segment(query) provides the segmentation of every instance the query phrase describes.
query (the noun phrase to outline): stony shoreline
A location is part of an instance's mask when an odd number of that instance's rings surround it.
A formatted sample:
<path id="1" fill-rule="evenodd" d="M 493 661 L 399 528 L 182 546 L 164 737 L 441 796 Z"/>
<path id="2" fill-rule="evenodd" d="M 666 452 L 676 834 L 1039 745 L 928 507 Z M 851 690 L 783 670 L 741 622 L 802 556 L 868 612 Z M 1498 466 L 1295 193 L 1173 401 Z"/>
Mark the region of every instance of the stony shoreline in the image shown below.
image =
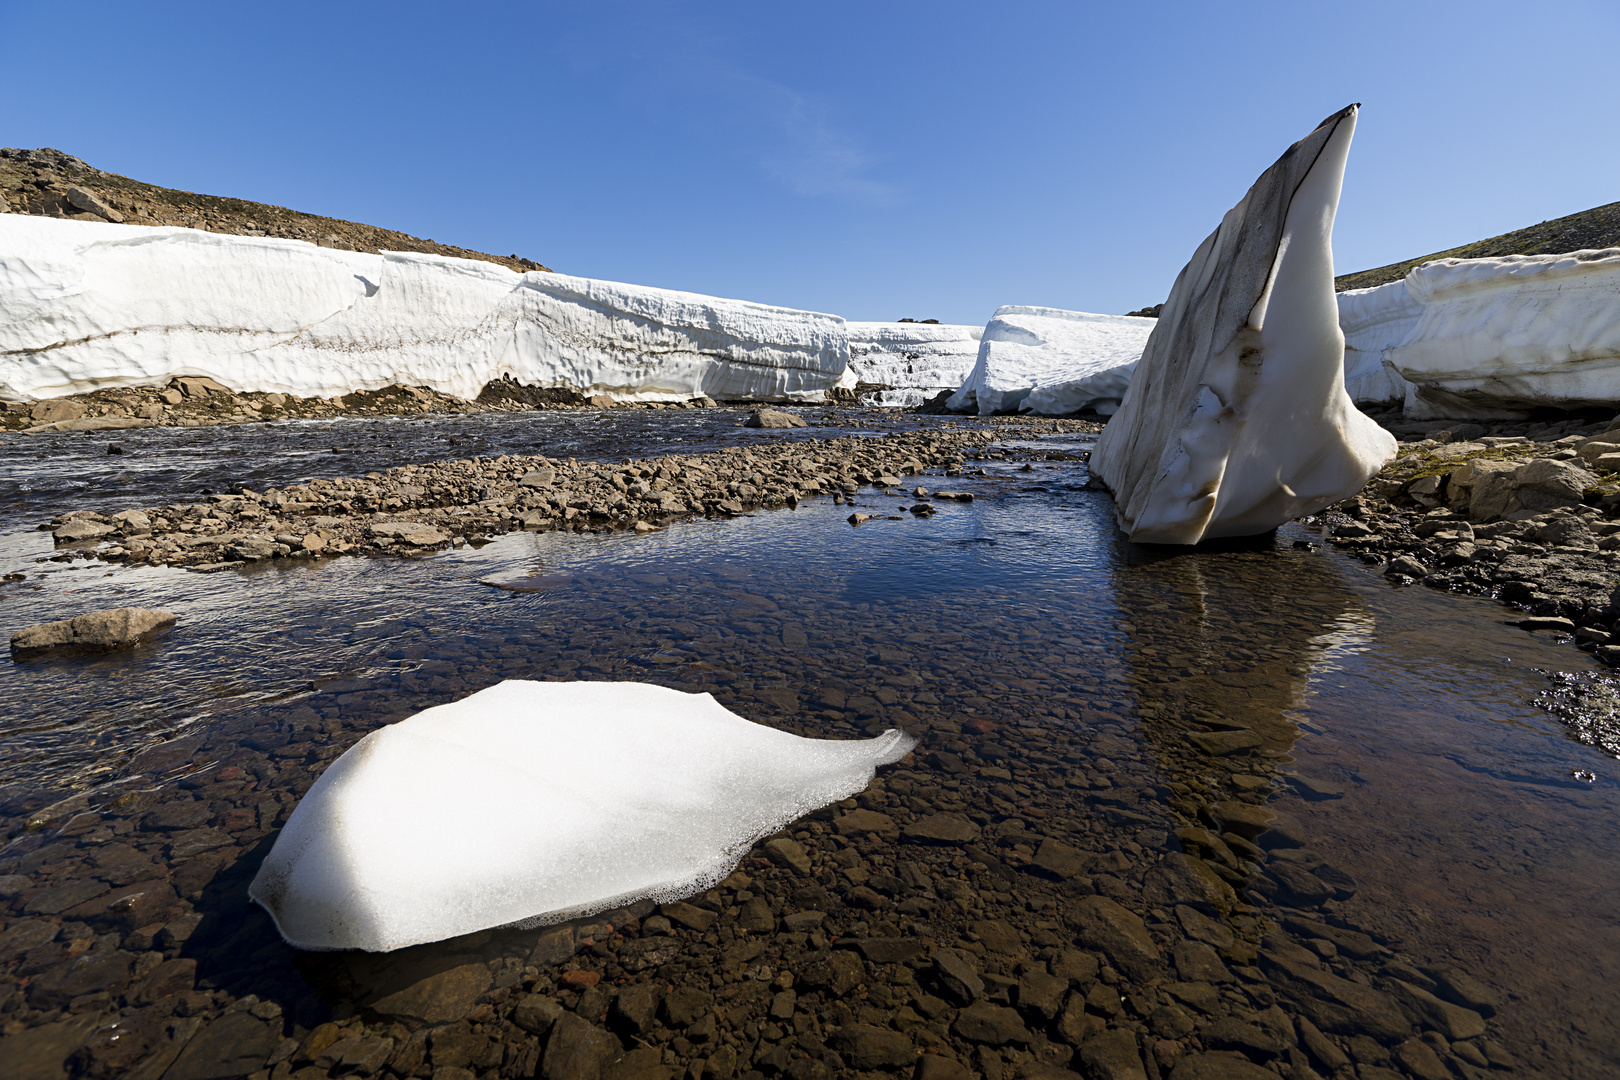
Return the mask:
<path id="1" fill-rule="evenodd" d="M 1402 439 L 1400 456 L 1359 494 L 1319 514 L 1324 539 L 1369 564 L 1382 565 L 1390 578 L 1469 595 L 1489 596 L 1524 614 L 1515 620 L 1527 630 L 1556 632 L 1610 664 L 1620 663 L 1620 481 L 1620 421 L 1571 421 L 1552 424 L 1457 422 L 1393 428 Z"/>
<path id="2" fill-rule="evenodd" d="M 737 516 L 757 509 L 796 506 L 801 499 L 828 495 L 836 504 L 852 499 L 862 486 L 911 490 L 914 515 L 931 513 L 930 492 L 915 479 L 926 470 L 942 470 L 945 478 L 962 475 L 968 456 L 1011 434 L 1097 430 L 1086 421 L 1027 421 L 886 435 L 786 440 L 777 444 L 609 463 L 584 462 L 539 456 L 504 456 L 413 465 L 360 477 L 212 495 L 206 502 L 104 512 L 75 510 L 45 523 L 61 550 L 58 561 L 87 556 L 109 561 L 220 570 L 276 559 L 309 559 L 343 554 L 408 555 L 484 541 L 513 530 L 651 530 L 671 521 L 700 516 Z"/>

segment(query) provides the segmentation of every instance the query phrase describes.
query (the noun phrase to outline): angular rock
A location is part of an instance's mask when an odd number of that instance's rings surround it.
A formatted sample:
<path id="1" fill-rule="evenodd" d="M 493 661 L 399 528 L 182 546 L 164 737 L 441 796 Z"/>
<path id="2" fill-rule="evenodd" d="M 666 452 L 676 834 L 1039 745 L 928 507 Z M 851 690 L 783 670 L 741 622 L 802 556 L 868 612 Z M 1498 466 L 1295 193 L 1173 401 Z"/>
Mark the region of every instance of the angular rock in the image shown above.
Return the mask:
<path id="1" fill-rule="evenodd" d="M 112 534 L 118 531 L 115 526 L 80 516 L 53 530 L 53 539 L 59 543 L 64 543 L 95 539 Z"/>
<path id="2" fill-rule="evenodd" d="M 781 410 L 763 409 L 755 409 L 744 422 L 744 427 L 753 428 L 790 428 L 805 427 L 809 424 L 801 417 Z"/>
<path id="3" fill-rule="evenodd" d="M 898 836 L 899 829 L 893 818 L 880 812 L 858 808 L 834 819 L 833 826 L 840 836 L 858 836 L 875 832 L 880 838 L 891 840 Z"/>
<path id="4" fill-rule="evenodd" d="M 1403 1040 L 1411 1033 L 1411 1024 L 1394 1000 L 1385 993 L 1330 974 L 1302 958 L 1296 958 L 1268 948 L 1260 957 L 1263 968 L 1270 971 L 1278 988 L 1289 992 L 1296 1000 L 1302 1013 L 1320 1028 L 1339 1034 L 1367 1034 L 1388 1042 Z"/>
<path id="5" fill-rule="evenodd" d="M 822 990 L 839 997 L 846 995 L 862 983 L 866 975 L 864 964 L 857 956 L 847 951 L 835 951 L 822 960 L 804 965 L 798 976 L 797 983 L 809 989 Z"/>
<path id="6" fill-rule="evenodd" d="M 1217 1052 L 1209 1052 L 1190 1055 L 1181 1059 L 1169 1075 L 1169 1080 L 1275 1080 L 1276 1074 L 1236 1054 Z"/>
<path id="7" fill-rule="evenodd" d="M 1009 1044 L 1027 1045 L 1032 1036 L 1019 1015 L 1014 1009 L 982 1002 L 977 1002 L 959 1011 L 953 1025 L 953 1030 L 960 1037 L 970 1042 L 992 1046 L 1001 1046 Z"/>
<path id="8" fill-rule="evenodd" d="M 1031 864 L 1045 875 L 1064 882 L 1083 875 L 1093 859 L 1092 855 L 1052 839 L 1044 839 L 1037 850 Z"/>
<path id="9" fill-rule="evenodd" d="M 247 1013 L 230 1013 L 212 1022 L 190 1040 L 164 1076 L 164 1080 L 233 1080 L 262 1069 L 280 1042 L 281 1030 Z"/>
<path id="10" fill-rule="evenodd" d="M 432 1024 L 450 1023 L 460 1019 L 472 1010 L 479 996 L 489 988 L 492 978 L 489 968 L 482 963 L 469 963 L 427 976 L 401 989 L 389 992 L 369 1003 L 369 1008 L 380 1015 Z"/>
<path id="11" fill-rule="evenodd" d="M 958 1005 L 968 1005 L 984 994 L 984 984 L 973 967 L 961 953 L 951 949 L 942 949 L 936 954 L 934 962 L 935 980 L 942 994 Z"/>
<path id="12" fill-rule="evenodd" d="M 14 655 L 27 655 L 55 649 L 66 649 L 90 652 L 111 651 L 129 648 L 177 621 L 175 613 L 161 610 L 127 607 L 92 612 L 66 620 L 37 625 L 13 634 L 9 641 Z"/>
<path id="13" fill-rule="evenodd" d="M 1134 980 L 1146 982 L 1159 972 L 1161 962 L 1157 947 L 1140 918 L 1114 901 L 1103 896 L 1089 896 L 1081 899 L 1075 906 L 1075 917 L 1081 942 L 1106 954 L 1116 967 Z"/>
<path id="14" fill-rule="evenodd" d="M 1484 1034 L 1486 1030 L 1484 1018 L 1478 1012 L 1442 999 L 1422 988 L 1400 980 L 1392 980 L 1401 1000 L 1427 1023 L 1451 1040 L 1468 1039 Z"/>
<path id="15" fill-rule="evenodd" d="M 1397 452 L 1394 438 L 1356 410 L 1344 388 L 1344 347 L 1333 283 L 1331 229 L 1357 110 L 1353 105 L 1328 118 L 1269 168 L 1194 255 L 1173 287 L 1120 408 L 1105 429 L 1090 460 L 1091 471 L 1114 493 L 1120 526 L 1135 542 L 1191 544 L 1207 538 L 1258 534 L 1356 493 Z"/>
<path id="16" fill-rule="evenodd" d="M 601 1080 L 608 1075 L 612 1065 L 624 1056 L 624 1049 L 612 1035 L 573 1013 L 563 1013 L 554 1024 L 546 1045 L 538 1080 Z"/>
<path id="17" fill-rule="evenodd" d="M 922 819 L 907 826 L 902 833 L 905 839 L 917 842 L 952 845 L 960 845 L 970 843 L 978 839 L 980 835 L 979 827 L 958 814 L 938 813 Z"/>
<path id="18" fill-rule="evenodd" d="M 1148 1080 L 1138 1047 L 1135 1033 L 1127 1029 L 1113 1028 L 1099 1034 L 1083 1043 L 1080 1048 L 1080 1058 L 1093 1080 Z"/>
<path id="19" fill-rule="evenodd" d="M 774 862 L 802 876 L 809 876 L 812 869 L 810 859 L 802 844 L 787 838 L 776 838 L 766 842 L 763 846 L 766 855 Z"/>
<path id="20" fill-rule="evenodd" d="M 863 1024 L 849 1024 L 834 1030 L 827 1040 L 828 1044 L 841 1055 L 847 1065 L 857 1070 L 888 1069 L 911 1064 L 916 1058 L 916 1052 L 908 1038 L 897 1031 Z"/>

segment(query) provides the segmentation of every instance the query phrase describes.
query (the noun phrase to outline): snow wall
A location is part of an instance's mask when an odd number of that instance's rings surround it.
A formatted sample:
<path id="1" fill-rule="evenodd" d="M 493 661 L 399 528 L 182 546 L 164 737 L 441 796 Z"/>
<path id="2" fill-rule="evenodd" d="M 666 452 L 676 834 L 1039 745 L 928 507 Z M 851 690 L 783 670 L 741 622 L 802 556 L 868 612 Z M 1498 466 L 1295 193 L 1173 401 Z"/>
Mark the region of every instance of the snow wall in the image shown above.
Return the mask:
<path id="1" fill-rule="evenodd" d="M 0 395 L 18 398 L 54 397 L 111 386 L 160 384 L 179 374 L 209 376 L 236 390 L 328 396 L 398 384 L 425 386 L 469 399 L 503 375 L 530 386 L 565 386 L 624 399 L 675 400 L 697 397 L 821 400 L 849 365 L 849 343 L 841 317 L 721 298 L 540 272 L 519 274 L 495 263 L 423 254 L 345 252 L 291 240 L 230 236 L 183 228 L 124 225 L 0 214 Z"/>
<path id="2" fill-rule="evenodd" d="M 974 367 L 946 404 L 952 411 L 989 415 L 1016 411 L 1065 416 L 1088 407 L 1110 416 L 1124 395 L 1136 363 L 1158 321 L 1152 318 L 1095 314 L 1040 307 L 1004 306 L 998 309 L 984 329 Z"/>
<path id="3" fill-rule="evenodd" d="M 857 381 L 887 385 L 896 389 L 863 395 L 863 403 L 884 406 L 917 406 L 944 388 L 954 390 L 967 378 L 977 358 L 982 330 L 979 326 L 918 323 L 846 322 L 851 364 L 844 380 L 851 389 Z"/>
<path id="4" fill-rule="evenodd" d="M 1338 294 L 1340 321 L 1346 340 L 1346 380 L 1357 401 L 1401 401 L 1407 419 L 1478 418 L 1522 418 L 1536 407 L 1620 406 L 1620 248 L 1554 255 L 1438 260 L 1413 269 L 1401 282 Z"/>

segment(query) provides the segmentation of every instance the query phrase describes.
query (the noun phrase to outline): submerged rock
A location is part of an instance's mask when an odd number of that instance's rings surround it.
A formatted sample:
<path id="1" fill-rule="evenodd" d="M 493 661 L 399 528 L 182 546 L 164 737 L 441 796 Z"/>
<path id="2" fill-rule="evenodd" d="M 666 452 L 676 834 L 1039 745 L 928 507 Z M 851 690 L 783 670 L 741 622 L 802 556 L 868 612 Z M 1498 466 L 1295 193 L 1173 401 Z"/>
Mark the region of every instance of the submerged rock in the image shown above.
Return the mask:
<path id="1" fill-rule="evenodd" d="M 1344 346 L 1333 289 L 1331 231 L 1358 107 L 1353 106 L 1331 116 L 1268 169 L 1204 242 L 1178 277 L 1119 410 L 1104 432 L 1091 459 L 1091 471 L 1114 493 L 1120 527 L 1137 542 L 1190 544 L 1211 538 L 1258 534 L 1356 493 L 1396 453 L 1395 439 L 1354 408 L 1343 383 Z"/>
<path id="2" fill-rule="evenodd" d="M 112 651 L 132 647 L 144 638 L 178 621 L 175 614 L 164 610 L 126 607 L 93 612 L 70 619 L 33 626 L 12 635 L 10 643 L 13 654 L 24 655 L 59 649 L 91 651 Z"/>

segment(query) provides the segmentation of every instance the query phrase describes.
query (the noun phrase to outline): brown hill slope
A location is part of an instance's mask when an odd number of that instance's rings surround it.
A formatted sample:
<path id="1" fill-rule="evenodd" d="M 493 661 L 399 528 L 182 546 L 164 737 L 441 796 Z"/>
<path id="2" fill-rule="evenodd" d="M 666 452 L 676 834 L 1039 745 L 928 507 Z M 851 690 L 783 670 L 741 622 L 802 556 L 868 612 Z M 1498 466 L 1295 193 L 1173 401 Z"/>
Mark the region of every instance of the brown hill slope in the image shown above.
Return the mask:
<path id="1" fill-rule="evenodd" d="M 1377 268 L 1340 276 L 1335 281 L 1337 291 L 1371 287 L 1399 280 L 1420 264 L 1443 258 L 1482 258 L 1516 254 L 1559 254 L 1585 249 L 1596 249 L 1620 246 L 1620 202 L 1615 202 L 1452 249 Z"/>
<path id="2" fill-rule="evenodd" d="M 498 256 L 417 238 L 397 231 L 295 211 L 278 206 L 159 187 L 94 168 L 78 158 L 50 148 L 32 150 L 0 148 L 0 211 L 89 220 L 112 220 L 135 224 L 182 226 L 226 234 L 291 238 L 340 249 L 373 252 L 384 250 L 419 252 L 495 262 L 519 272 L 550 269 L 518 255 Z"/>

